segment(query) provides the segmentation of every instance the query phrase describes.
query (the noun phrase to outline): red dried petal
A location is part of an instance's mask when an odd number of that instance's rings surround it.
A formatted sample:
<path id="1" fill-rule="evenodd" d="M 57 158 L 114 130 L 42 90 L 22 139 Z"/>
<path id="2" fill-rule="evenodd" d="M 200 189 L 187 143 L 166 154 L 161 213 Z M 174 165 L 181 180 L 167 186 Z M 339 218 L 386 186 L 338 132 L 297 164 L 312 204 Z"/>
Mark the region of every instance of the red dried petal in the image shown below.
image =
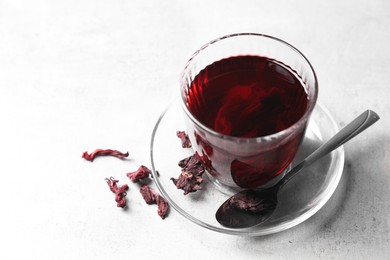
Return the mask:
<path id="1" fill-rule="evenodd" d="M 116 193 L 118 188 L 117 185 L 117 183 L 120 181 L 113 179 L 115 178 L 111 177 L 109 179 L 107 178 L 105 179 L 110 189 L 113 193 Z"/>
<path id="2" fill-rule="evenodd" d="M 202 176 L 205 170 L 205 168 L 200 159 L 198 153 L 191 156 L 180 161 L 179 165 L 182 169 L 181 173 L 178 178 L 170 178 L 178 189 L 182 189 L 184 191 L 184 195 L 187 195 L 188 193 L 203 189 L 200 185 L 203 181 Z"/>
<path id="3" fill-rule="evenodd" d="M 191 192 L 194 192 L 198 190 L 200 190 L 203 188 L 199 185 L 203 182 L 203 178 L 187 172 L 183 171 L 182 171 L 178 179 L 172 178 L 171 179 L 178 189 L 182 189 L 184 191 L 184 195 L 186 195 Z"/>
<path id="4" fill-rule="evenodd" d="M 122 199 L 123 201 L 123 199 L 125 196 L 124 197 L 122 193 L 117 193 L 115 197 L 115 201 L 118 202 L 120 202 Z"/>
<path id="5" fill-rule="evenodd" d="M 169 205 L 165 199 L 160 195 L 159 194 L 156 198 L 156 202 L 158 206 L 158 214 L 162 219 L 166 219 L 165 218 L 168 214 L 169 209 Z"/>
<path id="6" fill-rule="evenodd" d="M 177 137 L 181 139 L 182 148 L 191 148 L 192 146 L 192 145 L 188 136 L 184 131 L 177 131 L 176 133 Z"/>
<path id="7" fill-rule="evenodd" d="M 152 188 L 151 188 L 147 185 L 142 185 L 140 189 L 140 192 L 144 199 L 147 204 L 152 204 L 156 203 L 156 195 Z"/>
<path id="8" fill-rule="evenodd" d="M 96 157 L 101 156 L 113 156 L 122 159 L 129 156 L 129 154 L 128 152 L 124 153 L 121 152 L 116 150 L 108 149 L 96 149 L 95 151 L 90 154 L 87 151 L 83 153 L 82 158 L 92 162 Z"/>
<path id="9" fill-rule="evenodd" d="M 117 200 L 117 207 L 121 207 L 122 208 L 126 207 L 127 203 L 125 198 L 123 195 L 118 202 Z"/>
<path id="10" fill-rule="evenodd" d="M 186 166 L 193 156 L 192 155 L 179 161 L 178 164 L 181 168 L 184 168 Z"/>
<path id="11" fill-rule="evenodd" d="M 127 194 L 125 191 L 127 191 L 129 188 L 127 184 L 120 186 L 118 188 L 117 183 L 120 182 L 112 177 L 105 179 L 110 189 L 116 196 L 115 195 L 115 200 L 117 203 L 117 207 L 119 207 L 124 208 L 126 205 L 126 200 L 125 198 Z"/>
<path id="12" fill-rule="evenodd" d="M 159 216 L 163 219 L 168 215 L 169 207 L 169 205 L 163 197 L 153 190 L 150 186 L 146 185 L 142 185 L 140 189 L 140 193 L 141 193 L 146 203 L 150 205 L 151 204 L 157 204 L 158 206 L 158 210 L 157 212 Z"/>
<path id="13" fill-rule="evenodd" d="M 126 184 L 123 185 L 117 189 L 117 193 L 125 193 L 125 190 L 126 192 L 129 188 L 130 187 Z"/>
<path id="14" fill-rule="evenodd" d="M 198 176 L 200 176 L 204 173 L 205 169 L 201 156 L 196 152 L 192 155 L 180 161 L 179 161 L 178 165 L 182 168 L 182 170 Z"/>
<path id="15" fill-rule="evenodd" d="M 151 170 L 149 169 L 145 166 L 141 165 L 138 169 L 138 170 L 134 172 L 130 172 L 126 174 L 130 179 L 133 183 L 135 183 L 142 179 L 149 177 L 150 173 L 151 175 Z"/>

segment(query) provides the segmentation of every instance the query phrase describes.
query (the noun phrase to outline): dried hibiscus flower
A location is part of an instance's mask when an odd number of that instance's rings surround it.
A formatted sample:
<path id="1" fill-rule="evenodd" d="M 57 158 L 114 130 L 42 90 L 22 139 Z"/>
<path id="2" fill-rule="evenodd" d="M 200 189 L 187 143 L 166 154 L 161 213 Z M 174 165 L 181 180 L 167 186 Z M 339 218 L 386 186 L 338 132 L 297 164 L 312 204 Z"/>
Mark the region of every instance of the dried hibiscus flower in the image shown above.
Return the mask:
<path id="1" fill-rule="evenodd" d="M 191 148 L 192 146 L 192 145 L 188 136 L 184 131 L 177 131 L 176 133 L 177 137 L 181 139 L 182 148 Z"/>
<path id="2" fill-rule="evenodd" d="M 147 178 L 151 174 L 151 170 L 145 166 L 143 165 L 142 165 L 134 172 L 130 172 L 126 174 L 130 179 L 130 180 L 134 183 L 138 182 L 139 180 Z"/>
<path id="3" fill-rule="evenodd" d="M 156 195 L 154 191 L 147 185 L 142 185 L 140 189 L 140 192 L 144 199 L 147 204 L 152 204 L 156 203 Z"/>
<path id="4" fill-rule="evenodd" d="M 122 159 L 129 156 L 129 152 L 123 153 L 119 151 L 110 149 L 96 149 L 95 151 L 90 154 L 87 151 L 83 153 L 82 158 L 92 162 L 97 156 L 113 156 Z"/>
<path id="5" fill-rule="evenodd" d="M 158 208 L 158 214 L 163 220 L 167 216 L 169 208 L 169 205 L 163 197 L 157 193 L 150 187 L 147 185 L 142 185 L 140 189 L 140 192 L 144 199 L 147 204 L 157 204 Z"/>
<path id="6" fill-rule="evenodd" d="M 205 168 L 202 163 L 199 155 L 197 152 L 191 156 L 180 161 L 178 165 L 182 168 L 181 173 L 177 179 L 171 177 L 171 179 L 177 188 L 184 190 L 184 195 L 187 195 L 188 193 L 203 189 L 200 185 L 203 181 L 202 176 L 205 170 Z"/>
<path id="7" fill-rule="evenodd" d="M 118 187 L 117 183 L 120 182 L 112 177 L 105 179 L 111 191 L 116 195 L 115 200 L 117 203 L 117 207 L 119 207 L 124 208 L 126 205 L 126 200 L 125 198 L 127 194 L 126 192 L 129 188 L 127 184 L 125 184 L 121 186 Z"/>
<path id="8" fill-rule="evenodd" d="M 160 195 L 159 194 L 156 198 L 156 202 L 158 206 L 158 214 L 163 220 L 167 216 L 169 209 L 169 205 L 165 199 Z"/>

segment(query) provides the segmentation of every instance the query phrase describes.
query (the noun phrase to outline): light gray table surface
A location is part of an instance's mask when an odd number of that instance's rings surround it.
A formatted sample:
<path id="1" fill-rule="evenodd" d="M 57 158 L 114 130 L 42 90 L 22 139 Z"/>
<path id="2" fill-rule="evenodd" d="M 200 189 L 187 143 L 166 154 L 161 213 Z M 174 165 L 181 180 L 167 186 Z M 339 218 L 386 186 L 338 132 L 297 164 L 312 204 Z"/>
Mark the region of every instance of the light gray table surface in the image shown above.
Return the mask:
<path id="1" fill-rule="evenodd" d="M 195 1 L 81 0 L 53 1 L 49 0 L 23 1 L 0 0 L 0 223 L 0 259 L 165 259 L 390 259 L 390 165 L 389 161 L 390 61 L 390 2 L 385 0 L 329 1 Z M 199 227 L 172 209 L 165 221 L 155 214 L 155 208 L 147 206 L 138 196 L 138 190 L 132 184 L 128 193 L 129 210 L 124 211 L 116 207 L 104 178 L 114 176 L 125 182 L 124 173 L 134 170 L 141 164 L 150 165 L 149 147 L 152 130 L 159 115 L 178 90 L 178 79 L 185 62 L 196 49 L 214 38 L 237 32 L 255 32 L 273 35 L 289 42 L 302 51 L 312 63 L 318 75 L 320 88 L 319 101 L 327 107 L 340 127 L 366 109 L 374 109 L 382 119 L 365 133 L 345 145 L 345 166 L 341 181 L 334 194 L 321 210 L 302 224 L 283 232 L 263 237 L 241 237 L 222 234 Z M 101 159 L 91 163 L 81 159 L 81 152 L 100 147 L 130 151 L 130 160 L 123 161 L 113 158 Z"/>

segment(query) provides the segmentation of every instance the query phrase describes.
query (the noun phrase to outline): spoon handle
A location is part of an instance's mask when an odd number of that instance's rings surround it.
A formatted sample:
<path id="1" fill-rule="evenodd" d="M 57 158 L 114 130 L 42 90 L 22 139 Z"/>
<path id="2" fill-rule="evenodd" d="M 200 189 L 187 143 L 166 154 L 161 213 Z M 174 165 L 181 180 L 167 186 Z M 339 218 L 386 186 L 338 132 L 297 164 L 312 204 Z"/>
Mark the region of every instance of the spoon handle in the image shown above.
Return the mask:
<path id="1" fill-rule="evenodd" d="M 311 154 L 304 160 L 294 167 L 291 171 L 286 174 L 285 178 L 280 182 L 278 186 L 282 186 L 295 176 L 302 168 L 308 166 L 318 159 L 331 152 L 348 141 L 362 132 L 381 118 L 372 110 L 367 110 L 342 129 L 340 131 Z"/>

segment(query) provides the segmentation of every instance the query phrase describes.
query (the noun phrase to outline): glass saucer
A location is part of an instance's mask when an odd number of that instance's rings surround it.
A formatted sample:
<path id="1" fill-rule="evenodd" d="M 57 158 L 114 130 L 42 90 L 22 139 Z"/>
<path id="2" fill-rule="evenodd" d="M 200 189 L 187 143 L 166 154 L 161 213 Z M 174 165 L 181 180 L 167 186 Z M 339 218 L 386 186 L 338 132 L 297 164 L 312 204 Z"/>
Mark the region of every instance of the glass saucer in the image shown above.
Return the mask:
<path id="1" fill-rule="evenodd" d="M 151 162 L 153 178 L 160 192 L 167 200 L 171 206 L 189 220 L 205 228 L 222 233 L 249 236 L 257 236 L 266 235 L 282 231 L 298 225 L 316 213 L 328 200 L 334 192 L 340 180 L 344 165 L 344 150 L 342 146 L 305 169 L 280 190 L 278 196 L 278 205 L 274 213 L 266 222 L 253 227 L 242 229 L 233 229 L 222 226 L 215 220 L 215 213 L 221 204 L 232 195 L 220 190 L 204 173 L 203 189 L 196 192 L 184 195 L 182 190 L 177 189 L 170 178 L 178 178 L 182 169 L 177 165 L 180 160 L 193 154 L 192 148 L 181 148 L 181 141 L 176 135 L 176 130 L 185 131 L 185 127 L 182 109 L 179 100 L 175 100 L 164 111 L 156 123 L 151 140 Z M 293 163 L 299 162 L 318 147 L 324 140 L 328 140 L 338 131 L 338 127 L 330 113 L 324 106 L 317 104 L 314 110 L 301 147 Z"/>

